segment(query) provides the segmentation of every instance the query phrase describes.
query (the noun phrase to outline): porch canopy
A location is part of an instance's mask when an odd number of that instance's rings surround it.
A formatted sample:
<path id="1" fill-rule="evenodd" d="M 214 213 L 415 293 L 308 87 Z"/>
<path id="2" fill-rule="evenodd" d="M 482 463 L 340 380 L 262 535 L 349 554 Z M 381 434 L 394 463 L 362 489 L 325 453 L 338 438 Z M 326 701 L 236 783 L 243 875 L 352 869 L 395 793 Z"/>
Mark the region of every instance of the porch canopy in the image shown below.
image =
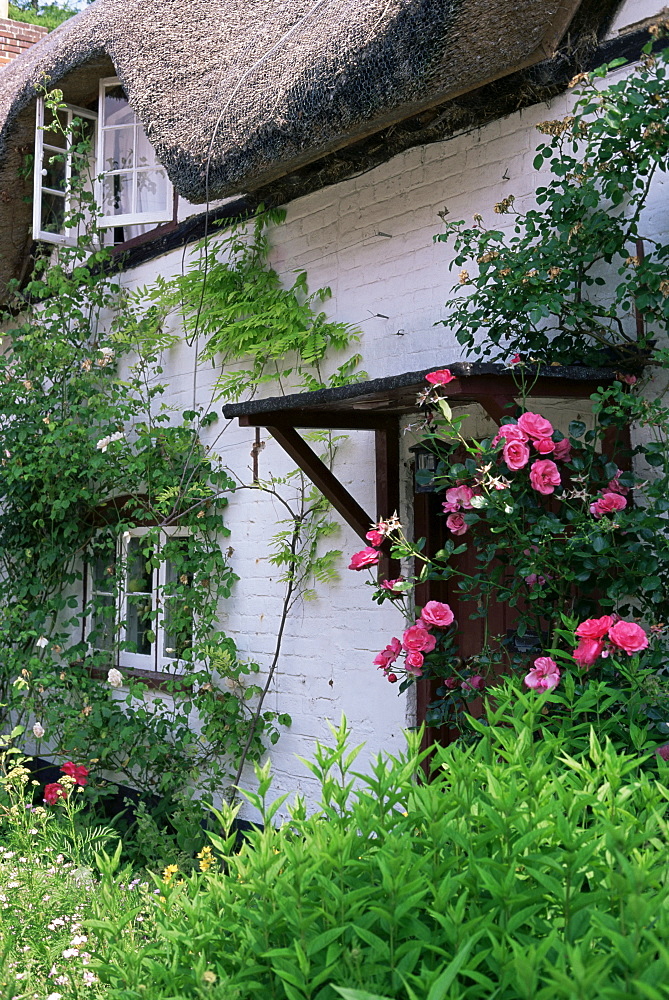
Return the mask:
<path id="1" fill-rule="evenodd" d="M 459 361 L 345 386 L 225 405 L 223 415 L 229 419 L 238 418 L 240 426 L 266 429 L 363 540 L 371 525 L 379 519 L 364 509 L 315 453 L 296 429 L 367 430 L 375 433 L 376 495 L 376 515 L 386 517 L 399 510 L 400 456 L 399 420 L 403 416 L 420 411 L 419 394 L 427 388 L 426 374 L 447 367 L 455 378 L 439 390 L 455 405 L 477 402 L 498 425 L 512 415 L 513 400 L 519 396 L 519 388 L 508 367 L 492 363 Z M 611 384 L 617 377 L 617 370 L 569 366 L 540 366 L 530 395 L 534 398 L 586 399 L 597 387 Z M 530 383 L 537 373 L 536 366 L 527 369 Z"/>

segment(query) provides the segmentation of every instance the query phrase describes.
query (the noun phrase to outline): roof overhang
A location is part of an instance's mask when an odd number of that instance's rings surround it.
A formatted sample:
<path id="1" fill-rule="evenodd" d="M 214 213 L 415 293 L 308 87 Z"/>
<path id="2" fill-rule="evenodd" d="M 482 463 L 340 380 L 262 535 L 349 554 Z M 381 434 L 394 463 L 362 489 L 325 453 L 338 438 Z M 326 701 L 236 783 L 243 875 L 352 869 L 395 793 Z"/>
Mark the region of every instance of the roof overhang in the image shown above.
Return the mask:
<path id="1" fill-rule="evenodd" d="M 428 386 L 425 375 L 439 368 L 448 368 L 455 378 L 439 389 L 454 407 L 476 402 L 498 424 L 513 413 L 511 409 L 521 392 L 511 368 L 491 363 L 459 361 L 345 386 L 225 405 L 223 415 L 228 419 L 238 419 L 241 426 L 267 429 L 292 459 L 319 489 L 343 518 L 363 540 L 371 524 L 399 509 L 399 471 L 400 465 L 399 418 L 421 411 L 420 395 Z M 375 431 L 376 467 L 376 517 L 366 512 L 298 432 L 298 429 L 366 430 Z M 586 399 L 599 387 L 611 384 L 617 377 L 616 370 L 569 366 L 530 366 L 527 372 L 531 398 Z M 387 562 L 381 569 L 382 573 L 393 572 Z"/>

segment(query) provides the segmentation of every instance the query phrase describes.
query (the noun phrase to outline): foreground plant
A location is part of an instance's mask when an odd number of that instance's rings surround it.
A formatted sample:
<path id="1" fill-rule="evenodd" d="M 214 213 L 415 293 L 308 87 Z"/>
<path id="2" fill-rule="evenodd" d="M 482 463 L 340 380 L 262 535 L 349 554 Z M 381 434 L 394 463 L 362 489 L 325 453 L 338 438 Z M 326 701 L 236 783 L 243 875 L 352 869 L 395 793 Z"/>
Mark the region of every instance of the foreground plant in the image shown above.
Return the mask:
<path id="1" fill-rule="evenodd" d="M 211 836 L 223 867 L 181 879 L 169 872 L 154 905 L 158 937 L 130 953 L 117 941 L 120 924 L 107 916 L 100 896 L 96 971 L 112 1000 L 140 996 L 153 1000 L 182 997 L 248 1000 L 263 995 L 289 1000 L 336 1000 L 340 995 L 415 1000 L 429 997 L 476 1000 L 489 995 L 505 1000 L 595 1000 L 604 996 L 666 997 L 669 900 L 664 842 L 668 793 L 663 782 L 655 779 L 653 768 L 666 768 L 662 759 L 622 753 L 598 741 L 584 715 L 570 716 L 587 729 L 587 739 L 577 752 L 569 731 L 553 732 L 543 721 L 560 706 L 560 694 L 525 692 L 510 683 L 494 692 L 485 724 L 476 722 L 481 739 L 475 747 L 435 748 L 433 780 L 424 781 L 418 733 L 410 736 L 406 753 L 377 759 L 367 774 L 356 773 L 345 724 L 336 732 L 333 747 L 319 746 L 308 766 L 321 788 L 320 809 L 310 817 L 302 799 L 272 801 L 269 767 L 258 772 L 259 792 L 247 795 L 265 825 L 251 832 L 238 854 L 231 831 L 235 810 L 222 812 L 223 836 Z M 103 861 L 105 892 L 115 886 L 114 868 Z M 276 827 L 280 810 L 288 819 Z"/>

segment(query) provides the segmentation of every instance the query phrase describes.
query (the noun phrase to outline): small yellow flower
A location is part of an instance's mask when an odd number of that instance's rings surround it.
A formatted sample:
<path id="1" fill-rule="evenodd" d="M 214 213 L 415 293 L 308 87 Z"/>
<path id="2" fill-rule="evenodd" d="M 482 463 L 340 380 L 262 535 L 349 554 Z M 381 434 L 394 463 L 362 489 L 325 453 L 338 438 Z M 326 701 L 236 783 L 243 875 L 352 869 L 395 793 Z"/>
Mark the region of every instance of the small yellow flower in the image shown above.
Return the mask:
<path id="1" fill-rule="evenodd" d="M 178 871 L 178 865 L 168 865 L 163 872 L 163 881 L 165 884 L 169 884 L 174 876 Z"/>
<path id="2" fill-rule="evenodd" d="M 215 862 L 213 855 L 211 846 L 205 846 L 197 855 L 199 862 L 199 867 L 201 872 L 205 872 L 209 871 Z"/>

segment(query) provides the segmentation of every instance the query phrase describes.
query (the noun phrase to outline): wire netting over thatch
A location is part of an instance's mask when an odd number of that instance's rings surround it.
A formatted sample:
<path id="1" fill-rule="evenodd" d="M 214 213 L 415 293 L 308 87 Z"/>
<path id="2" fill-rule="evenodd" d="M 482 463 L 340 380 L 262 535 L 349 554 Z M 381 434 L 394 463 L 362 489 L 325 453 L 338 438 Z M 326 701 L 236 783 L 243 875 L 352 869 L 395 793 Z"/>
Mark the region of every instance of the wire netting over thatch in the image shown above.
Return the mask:
<path id="1" fill-rule="evenodd" d="M 546 55 L 578 5 L 576 0 L 395 0 L 170 0 L 98 0 L 0 73 L 0 157 L 11 142 L 11 126 L 46 76 L 57 86 L 73 71 L 90 63 L 91 75 L 108 60 L 108 71 L 117 71 L 132 104 L 179 192 L 195 203 L 204 200 L 209 159 L 209 195 L 216 197 L 256 187 L 326 151 L 452 93 L 461 93 Z"/>

